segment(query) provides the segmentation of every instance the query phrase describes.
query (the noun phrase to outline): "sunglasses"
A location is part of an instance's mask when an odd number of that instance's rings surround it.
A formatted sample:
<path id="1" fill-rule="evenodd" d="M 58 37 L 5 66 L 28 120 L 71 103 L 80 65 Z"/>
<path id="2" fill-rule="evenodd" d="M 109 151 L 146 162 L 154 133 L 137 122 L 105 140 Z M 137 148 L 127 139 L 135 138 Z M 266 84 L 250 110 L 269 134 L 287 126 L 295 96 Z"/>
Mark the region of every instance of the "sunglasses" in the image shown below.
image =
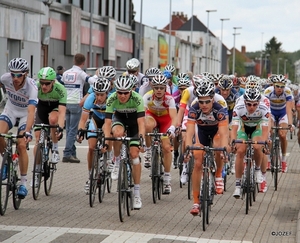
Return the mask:
<path id="1" fill-rule="evenodd" d="M 127 91 L 125 92 L 117 91 L 117 94 L 122 95 L 127 95 L 131 92 Z"/>
<path id="2" fill-rule="evenodd" d="M 11 73 L 12 78 L 16 78 L 14 77 L 19 78 L 21 77 L 25 74 L 23 73 Z"/>
<path id="3" fill-rule="evenodd" d="M 254 107 L 258 106 L 258 103 L 251 103 L 245 102 L 245 103 L 247 106 L 252 107 L 253 106 Z"/>
<path id="4" fill-rule="evenodd" d="M 281 89 L 285 88 L 285 86 L 275 85 L 276 88 L 281 88 Z"/>
<path id="5" fill-rule="evenodd" d="M 208 99 L 210 100 L 198 100 L 199 104 L 208 104 L 212 102 L 212 99 Z"/>
<path id="6" fill-rule="evenodd" d="M 126 71 L 130 74 L 134 74 L 138 72 L 136 71 L 130 70 Z"/>
<path id="7" fill-rule="evenodd" d="M 44 86 L 49 86 L 52 82 L 40 82 L 40 83 L 41 86 L 46 85 Z"/>
<path id="8" fill-rule="evenodd" d="M 156 90 L 164 90 L 166 88 L 164 87 L 152 87 Z"/>
<path id="9" fill-rule="evenodd" d="M 221 91 L 230 91 L 230 88 L 225 88 L 227 89 L 221 89 Z"/>

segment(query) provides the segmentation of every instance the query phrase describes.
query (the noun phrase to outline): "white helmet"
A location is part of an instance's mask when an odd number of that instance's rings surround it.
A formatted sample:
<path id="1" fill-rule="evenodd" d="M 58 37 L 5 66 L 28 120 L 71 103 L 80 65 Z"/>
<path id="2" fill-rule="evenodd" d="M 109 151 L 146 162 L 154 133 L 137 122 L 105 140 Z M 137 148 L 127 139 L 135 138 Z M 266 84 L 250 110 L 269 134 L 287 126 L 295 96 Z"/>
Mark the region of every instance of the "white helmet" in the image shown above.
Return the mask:
<path id="1" fill-rule="evenodd" d="M 15 58 L 11 60 L 8 65 L 9 71 L 11 71 L 19 72 L 17 71 L 26 72 L 29 70 L 29 66 L 27 61 L 25 59 L 21 58 Z"/>
<path id="2" fill-rule="evenodd" d="M 167 71 L 172 72 L 170 73 L 174 73 L 176 69 L 175 69 L 174 65 L 170 64 L 169 64 L 167 65 L 166 65 L 164 70 Z"/>
<path id="3" fill-rule="evenodd" d="M 249 88 L 247 89 L 246 87 L 244 94 L 244 100 L 249 101 L 260 101 L 261 97 L 261 94 L 259 89 L 255 88 Z"/>
<path id="4" fill-rule="evenodd" d="M 139 60 L 135 58 L 133 58 L 131 59 L 126 62 L 126 67 L 128 71 L 138 71 L 140 64 Z"/>
<path id="5" fill-rule="evenodd" d="M 163 74 L 159 74 L 155 76 L 154 76 L 152 80 L 151 79 L 151 84 L 155 86 L 156 85 L 167 85 L 167 79 Z"/>
<path id="6" fill-rule="evenodd" d="M 213 97 L 215 93 L 215 87 L 214 83 L 206 79 L 207 80 L 202 79 L 199 83 L 199 86 L 195 89 L 195 93 L 197 97 L 206 97 L 208 96 Z"/>
<path id="7" fill-rule="evenodd" d="M 158 68 L 154 67 L 150 67 L 152 68 L 147 69 L 145 73 L 146 76 L 148 77 L 152 77 L 161 73 L 161 72 Z"/>
<path id="8" fill-rule="evenodd" d="M 204 81 L 212 82 L 208 79 L 209 78 L 201 74 L 199 75 L 197 75 L 193 76 L 193 82 L 196 89 L 199 85 L 202 85 L 200 84 Z"/>
<path id="9" fill-rule="evenodd" d="M 104 66 L 98 69 L 98 74 L 99 72 L 98 76 L 101 77 L 109 79 L 112 79 L 116 77 L 116 71 L 114 67 L 112 66 Z"/>
<path id="10" fill-rule="evenodd" d="M 97 78 L 96 80 L 93 84 L 93 91 L 96 92 L 107 92 L 110 88 L 111 84 L 109 80 L 105 78 L 101 77 Z"/>
<path id="11" fill-rule="evenodd" d="M 118 78 L 118 79 L 114 81 L 114 85 L 117 91 L 118 90 L 131 90 L 133 86 L 133 81 L 132 76 L 134 75 L 123 75 L 119 77 Z"/>
<path id="12" fill-rule="evenodd" d="M 180 73 L 177 75 L 178 87 L 184 86 L 189 87 L 191 83 L 189 76 L 185 73 Z"/>

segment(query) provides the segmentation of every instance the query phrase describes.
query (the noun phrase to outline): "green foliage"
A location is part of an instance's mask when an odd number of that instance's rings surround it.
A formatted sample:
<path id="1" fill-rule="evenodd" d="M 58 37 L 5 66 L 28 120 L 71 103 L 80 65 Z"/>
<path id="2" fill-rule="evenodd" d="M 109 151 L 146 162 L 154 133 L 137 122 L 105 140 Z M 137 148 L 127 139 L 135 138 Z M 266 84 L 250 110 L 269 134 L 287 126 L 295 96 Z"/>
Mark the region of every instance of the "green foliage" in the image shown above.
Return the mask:
<path id="1" fill-rule="evenodd" d="M 235 71 L 237 74 L 237 76 L 242 76 L 246 75 L 246 70 L 244 64 L 244 60 L 241 54 L 237 52 L 236 51 L 235 60 Z M 233 58 L 234 57 L 230 56 L 229 61 L 229 73 L 232 74 L 233 68 Z"/>

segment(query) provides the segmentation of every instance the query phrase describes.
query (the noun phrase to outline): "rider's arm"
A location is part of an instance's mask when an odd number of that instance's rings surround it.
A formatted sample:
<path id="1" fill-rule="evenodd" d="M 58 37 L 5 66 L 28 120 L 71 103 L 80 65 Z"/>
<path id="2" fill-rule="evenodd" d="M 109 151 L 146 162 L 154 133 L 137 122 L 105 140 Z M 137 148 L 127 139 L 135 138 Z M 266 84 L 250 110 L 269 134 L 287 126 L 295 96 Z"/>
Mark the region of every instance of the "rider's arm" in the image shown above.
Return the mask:
<path id="1" fill-rule="evenodd" d="M 84 110 L 83 109 L 83 113 L 82 111 L 80 122 L 79 120 L 78 130 L 81 129 L 85 129 L 86 121 L 87 121 L 89 116 L 89 112 L 88 112 Z"/>
<path id="2" fill-rule="evenodd" d="M 139 135 L 140 135 L 144 136 L 142 137 L 145 138 L 145 118 L 144 116 L 142 117 L 137 118 L 138 127 Z"/>
<path id="3" fill-rule="evenodd" d="M 293 111 L 292 113 L 293 106 L 293 102 L 295 101 L 291 100 L 289 101 L 287 101 L 286 104 L 286 111 L 288 119 L 288 124 L 291 125 L 293 124 Z"/>
<path id="4" fill-rule="evenodd" d="M 228 118 L 227 118 L 221 122 L 219 122 L 218 127 L 218 132 L 220 136 L 221 141 L 220 144 L 221 147 L 227 147 L 228 145 L 229 130 L 228 127 L 229 126 L 228 123 Z"/>
<path id="5" fill-rule="evenodd" d="M 172 121 L 171 126 L 172 124 L 175 128 L 177 124 L 177 112 L 176 108 L 169 108 L 169 114 Z"/>
<path id="6" fill-rule="evenodd" d="M 59 105 L 58 108 L 58 124 L 60 128 L 63 128 L 64 126 L 65 121 L 66 107 L 65 105 Z"/>
<path id="7" fill-rule="evenodd" d="M 26 125 L 25 132 L 30 132 L 34 124 L 35 117 L 35 113 L 36 107 L 37 106 L 29 104 L 27 108 L 27 112 L 28 112 Z"/>

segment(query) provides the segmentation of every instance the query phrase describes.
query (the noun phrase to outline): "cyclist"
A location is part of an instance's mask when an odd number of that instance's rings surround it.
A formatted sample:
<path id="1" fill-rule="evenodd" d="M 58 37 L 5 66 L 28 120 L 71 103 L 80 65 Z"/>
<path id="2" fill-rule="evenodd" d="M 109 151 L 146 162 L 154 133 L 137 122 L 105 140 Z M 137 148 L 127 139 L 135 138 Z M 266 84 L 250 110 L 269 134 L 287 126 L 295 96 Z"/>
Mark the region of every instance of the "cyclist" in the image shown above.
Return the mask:
<path id="1" fill-rule="evenodd" d="M 38 76 L 39 82 L 37 83 L 38 91 L 38 102 L 37 106 L 35 124 L 44 124 L 57 125 L 60 127 L 51 129 L 52 149 L 52 156 L 51 163 L 57 163 L 60 159 L 58 148 L 58 140 L 62 139 L 63 133 L 62 134 L 65 120 L 66 106 L 66 102 L 67 96 L 65 87 L 60 83 L 56 81 L 56 74 L 53 68 L 49 67 L 44 67 L 38 72 Z M 35 128 L 34 131 L 35 131 L 36 145 L 38 144 L 40 136 L 40 128 Z M 34 154 L 35 156 L 36 146 L 34 150 Z"/>
<path id="2" fill-rule="evenodd" d="M 18 139 L 19 165 L 21 177 L 20 185 L 17 194 L 22 199 L 26 197 L 28 192 L 26 187 L 28 166 L 28 155 L 26 147 L 26 144 L 32 140 L 31 129 L 34 123 L 35 109 L 36 109 L 38 92 L 36 84 L 34 80 L 28 77 L 29 66 L 26 60 L 22 58 L 13 58 L 8 65 L 9 73 L 2 74 L 0 81 L 1 86 L 4 85 L 8 94 L 8 99 L 0 118 L 0 133 L 7 133 L 16 123 L 17 118 L 19 117 L 18 134 L 24 134 L 25 138 Z M 3 154 L 5 149 L 5 142 L 4 138 L 0 138 L 0 153 Z M 6 165 L 2 171 L 2 180 L 7 179 L 7 167 Z"/>
<path id="3" fill-rule="evenodd" d="M 110 81 L 104 78 L 98 77 L 94 83 L 92 89 L 93 87 L 93 93 L 90 94 L 85 101 L 80 121 L 78 126 L 78 130 L 77 141 L 80 142 L 84 139 L 84 133 L 82 130 L 86 128 L 86 123 L 89 117 L 90 112 L 92 109 L 93 114 L 88 126 L 88 130 L 96 130 L 103 127 L 104 123 L 106 106 L 106 102 L 110 88 Z M 85 190 L 86 194 L 89 194 L 90 180 L 89 180 L 92 167 L 93 158 L 94 150 L 96 146 L 97 142 L 97 134 L 90 131 L 87 135 L 89 149 L 87 154 L 88 170 L 88 179 L 85 186 Z M 110 171 L 112 168 L 111 160 L 110 156 L 111 146 L 109 146 L 108 153 L 107 161 Z"/>
<path id="4" fill-rule="evenodd" d="M 270 105 L 272 117 L 272 127 L 277 120 L 280 126 L 285 128 L 290 127 L 291 131 L 293 130 L 293 115 L 292 111 L 293 105 L 293 98 L 291 90 L 285 86 L 286 82 L 285 76 L 280 74 L 272 77 L 271 79 L 274 85 L 266 89 L 264 93 L 266 97 L 270 100 Z M 287 163 L 286 159 L 287 145 L 287 140 L 286 138 L 287 130 L 280 130 L 279 135 L 281 146 L 282 157 L 281 160 L 281 168 L 283 173 L 287 173 Z"/>
<path id="5" fill-rule="evenodd" d="M 238 97 L 242 96 L 244 93 L 244 88 L 242 87 L 245 87 L 246 78 L 244 77 L 242 77 L 238 78 L 233 75 L 228 76 L 231 78 L 233 82 L 233 86 L 236 91 L 237 91 L 238 95 Z"/>
<path id="6" fill-rule="evenodd" d="M 265 103 L 261 101 L 261 96 L 260 92 L 258 88 L 246 88 L 242 99 L 238 102 L 234 108 L 233 114 L 231 136 L 232 141 L 236 139 L 247 140 L 249 136 L 253 141 L 267 141 L 269 133 L 269 121 L 270 113 L 269 108 Z M 246 153 L 246 144 L 235 144 L 236 154 L 235 169 L 236 173 L 236 186 L 232 197 L 239 198 L 241 193 L 241 180 L 243 172 L 244 167 L 243 162 L 244 157 Z M 255 172 L 256 182 L 262 184 L 264 181 L 261 171 L 260 167 L 263 159 L 263 154 L 261 149 L 261 145 L 253 145 L 254 150 L 255 168 Z M 259 190 L 263 192 L 267 189 L 265 184 L 265 188 Z"/>
<path id="7" fill-rule="evenodd" d="M 143 96 L 144 104 L 146 112 L 146 132 L 152 132 L 155 127 L 159 127 L 160 133 L 169 133 L 173 137 L 175 136 L 176 116 L 176 108 L 174 98 L 170 94 L 166 92 L 167 78 L 163 75 L 157 75 L 152 79 L 151 84 L 153 90 L 148 92 Z M 164 173 L 163 194 L 171 194 L 171 175 L 170 173 L 172 157 L 170 139 L 167 137 L 162 137 L 162 143 L 164 167 Z M 151 165 L 151 137 L 146 137 L 146 150 L 144 166 L 148 169 Z"/>
<path id="8" fill-rule="evenodd" d="M 176 70 L 175 66 L 171 64 L 167 64 L 164 69 L 164 71 L 169 71 L 171 73 L 172 77 L 172 81 L 173 85 L 177 86 L 177 82 L 176 73 L 175 75 Z"/>
<path id="9" fill-rule="evenodd" d="M 211 146 L 209 137 L 211 137 L 214 147 L 228 147 L 228 115 L 227 108 L 222 106 L 214 100 L 215 91 L 215 87 L 214 83 L 204 78 L 199 82 L 199 86 L 195 89 L 195 94 L 198 100 L 189 109 L 185 145 L 189 146 L 193 145 L 192 139 L 195 135 L 195 146 Z M 199 203 L 200 185 L 202 174 L 202 164 L 204 156 L 204 152 L 201 150 L 195 150 L 193 153 L 195 162 L 192 177 L 192 183 L 193 199 L 194 203 L 190 212 L 194 216 L 198 215 L 200 208 Z M 223 192 L 224 188 L 223 180 L 221 175 L 223 166 L 219 158 L 219 163 L 217 160 L 216 185 L 216 191 L 218 194 Z M 217 151 L 215 156 L 220 158 L 223 162 L 223 154 Z M 189 155 L 188 155 L 185 160 L 189 160 Z"/>
<path id="10" fill-rule="evenodd" d="M 213 83 L 214 81 L 215 87 L 216 88 L 218 88 L 219 81 L 223 78 L 223 74 L 217 74 L 213 75 L 215 74 L 211 74 L 210 73 L 209 78 Z"/>
<path id="11" fill-rule="evenodd" d="M 139 94 L 142 96 L 148 92 L 152 89 L 150 83 L 150 82 L 154 76 L 158 75 L 156 74 L 161 74 L 161 72 L 158 68 L 154 67 L 147 69 L 145 73 L 146 77 L 146 78 L 139 90 Z"/>
<path id="12" fill-rule="evenodd" d="M 104 132 L 106 137 L 114 136 L 112 137 L 123 137 L 125 134 L 125 128 L 127 127 L 126 135 L 129 137 L 137 137 L 140 135 L 145 136 L 145 113 L 143 99 L 139 94 L 134 91 L 132 91 L 133 81 L 131 76 L 120 76 L 114 83 L 116 90 L 107 100 L 106 104 L 105 119 Z M 139 158 L 139 142 L 133 141 L 130 144 L 130 155 L 133 166 L 132 172 L 134 183 L 134 209 L 140 209 L 142 205 L 140 194 L 141 165 Z M 112 173 L 112 179 L 117 180 L 118 176 L 120 160 L 120 152 L 121 146 L 120 142 L 113 142 L 114 152 L 114 167 Z"/>
<path id="13" fill-rule="evenodd" d="M 167 78 L 167 82 L 166 91 L 167 92 L 172 95 L 174 95 L 172 94 L 178 90 L 178 89 L 177 85 L 174 85 L 172 81 L 172 75 L 170 71 L 165 71 L 167 70 L 163 71 L 163 75 Z"/>
<path id="14" fill-rule="evenodd" d="M 143 84 L 145 80 L 146 76 L 143 74 L 139 72 L 140 64 L 139 60 L 135 58 L 133 58 L 129 60 L 126 62 L 127 73 L 126 71 L 125 75 L 130 74 L 135 75 L 138 79 L 137 88 L 139 89 Z"/>

